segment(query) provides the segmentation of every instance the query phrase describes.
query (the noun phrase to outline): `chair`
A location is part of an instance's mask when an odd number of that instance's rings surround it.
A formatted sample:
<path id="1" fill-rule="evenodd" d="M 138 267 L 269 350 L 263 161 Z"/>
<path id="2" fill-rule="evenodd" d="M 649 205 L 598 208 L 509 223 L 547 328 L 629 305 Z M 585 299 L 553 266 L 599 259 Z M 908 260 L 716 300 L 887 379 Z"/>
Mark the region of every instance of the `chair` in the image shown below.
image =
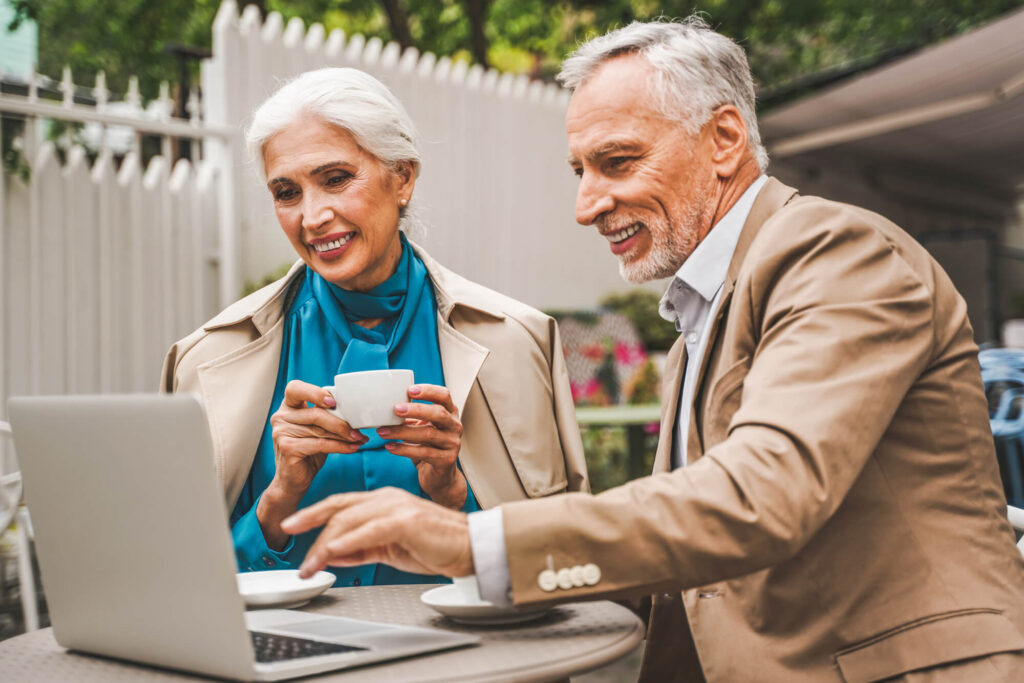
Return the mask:
<path id="1" fill-rule="evenodd" d="M 989 406 L 990 424 L 1009 502 L 1018 505 L 1024 505 L 1024 436 L 1024 372 L 1014 367 L 1001 365 L 984 367 L 981 373 Z M 1000 361 L 1006 361 L 1005 355 Z"/>
<path id="2" fill-rule="evenodd" d="M 17 555 L 19 588 L 26 632 L 39 629 L 39 612 L 36 594 L 31 552 L 31 525 L 27 508 L 21 505 L 22 491 L 22 481 L 20 471 L 0 476 L 0 535 L 4 534 L 13 524 L 17 523 Z M 0 436 L 10 437 L 11 429 L 8 423 L 0 421 Z"/>
<path id="3" fill-rule="evenodd" d="M 1024 534 L 1024 509 L 1012 506 L 1007 506 L 1008 518 L 1014 530 L 1020 534 Z M 1024 554 L 1024 535 L 1022 535 L 1017 544 L 1018 549 Z"/>
<path id="4" fill-rule="evenodd" d="M 990 348 L 979 351 L 979 362 L 982 368 L 1001 367 L 1024 368 L 1024 349 L 1012 348 Z"/>

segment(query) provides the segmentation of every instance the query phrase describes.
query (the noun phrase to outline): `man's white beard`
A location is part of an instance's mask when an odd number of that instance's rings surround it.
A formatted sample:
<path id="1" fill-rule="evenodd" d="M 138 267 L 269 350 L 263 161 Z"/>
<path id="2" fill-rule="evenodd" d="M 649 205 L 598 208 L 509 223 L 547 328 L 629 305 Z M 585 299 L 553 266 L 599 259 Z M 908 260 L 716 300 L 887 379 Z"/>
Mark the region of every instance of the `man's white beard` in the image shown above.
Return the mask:
<path id="1" fill-rule="evenodd" d="M 709 220 L 705 192 L 700 190 L 688 206 L 681 225 L 668 218 L 662 218 L 653 223 L 641 221 L 650 236 L 651 244 L 645 255 L 627 261 L 630 252 L 620 255 L 619 269 L 621 277 L 627 281 L 636 284 L 669 277 L 675 274 L 697 246 L 696 237 L 704 220 Z"/>

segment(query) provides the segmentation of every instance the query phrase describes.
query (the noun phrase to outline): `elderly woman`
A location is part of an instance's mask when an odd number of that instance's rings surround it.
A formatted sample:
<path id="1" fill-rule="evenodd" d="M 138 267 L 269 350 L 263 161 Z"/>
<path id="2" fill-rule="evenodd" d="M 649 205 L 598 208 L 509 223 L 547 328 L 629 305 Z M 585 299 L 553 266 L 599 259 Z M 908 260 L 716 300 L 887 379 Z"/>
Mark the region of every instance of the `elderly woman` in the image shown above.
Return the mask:
<path id="1" fill-rule="evenodd" d="M 470 511 L 511 500 L 587 488 L 587 476 L 555 322 L 532 308 L 468 281 L 442 267 L 403 234 L 421 162 L 413 126 L 403 107 L 381 82 L 355 69 L 330 68 L 309 72 L 284 85 L 257 109 L 246 135 L 250 151 L 262 167 L 280 226 L 301 258 L 284 278 L 237 302 L 170 349 L 164 365 L 164 390 L 196 392 L 205 402 L 240 570 L 298 568 L 317 533 L 289 537 L 279 526 L 285 517 L 334 493 L 399 487 L 457 510 Z M 337 373 L 388 368 L 413 369 L 417 383 L 408 390 L 409 401 L 394 406 L 405 425 L 358 432 L 330 411 L 335 401 L 325 388 Z M 444 579 L 401 572 L 384 564 L 333 569 L 339 586 L 440 581 Z"/>

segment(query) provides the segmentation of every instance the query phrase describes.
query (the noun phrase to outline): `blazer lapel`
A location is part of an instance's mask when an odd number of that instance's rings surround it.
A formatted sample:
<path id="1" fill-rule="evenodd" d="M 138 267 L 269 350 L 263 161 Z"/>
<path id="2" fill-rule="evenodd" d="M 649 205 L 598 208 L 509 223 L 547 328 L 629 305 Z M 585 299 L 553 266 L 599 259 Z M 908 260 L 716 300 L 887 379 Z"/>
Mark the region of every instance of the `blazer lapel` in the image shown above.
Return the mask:
<path id="1" fill-rule="evenodd" d="M 438 341 L 445 382 L 460 416 L 462 415 L 470 391 L 490 350 L 460 333 L 438 313 Z"/>
<path id="2" fill-rule="evenodd" d="M 709 359 L 714 348 L 721 329 L 721 323 L 728 309 L 741 266 L 754 239 L 762 224 L 793 196 L 798 192 L 770 176 L 758 194 L 744 223 L 724 281 L 718 305 L 696 375 L 688 432 L 687 459 L 688 463 L 700 457 L 703 453 L 702 433 L 698 426 L 702 417 L 701 400 L 704 391 Z"/>
<path id="3" fill-rule="evenodd" d="M 659 438 L 653 469 L 653 473 L 668 472 L 671 468 L 671 452 L 675 435 L 676 421 L 680 392 L 687 362 L 687 353 L 684 339 L 681 335 L 672 346 L 666 359 L 661 386 L 661 404 L 662 408 Z"/>

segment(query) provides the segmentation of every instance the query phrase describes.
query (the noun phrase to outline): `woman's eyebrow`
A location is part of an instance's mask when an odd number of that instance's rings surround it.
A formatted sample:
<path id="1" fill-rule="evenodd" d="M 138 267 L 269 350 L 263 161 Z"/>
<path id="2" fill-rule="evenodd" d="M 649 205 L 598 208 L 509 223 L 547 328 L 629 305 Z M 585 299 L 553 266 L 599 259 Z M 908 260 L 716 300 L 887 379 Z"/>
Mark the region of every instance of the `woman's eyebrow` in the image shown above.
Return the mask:
<path id="1" fill-rule="evenodd" d="M 310 173 L 310 175 L 315 175 L 338 166 L 348 165 L 343 161 L 331 161 L 316 167 Z"/>
<path id="2" fill-rule="evenodd" d="M 341 161 L 332 161 L 320 165 L 316 167 L 309 172 L 309 175 L 315 175 L 339 166 L 343 166 L 347 165 L 347 162 Z M 290 178 L 281 176 L 267 181 L 267 186 L 271 187 L 275 185 L 292 182 Z"/>

